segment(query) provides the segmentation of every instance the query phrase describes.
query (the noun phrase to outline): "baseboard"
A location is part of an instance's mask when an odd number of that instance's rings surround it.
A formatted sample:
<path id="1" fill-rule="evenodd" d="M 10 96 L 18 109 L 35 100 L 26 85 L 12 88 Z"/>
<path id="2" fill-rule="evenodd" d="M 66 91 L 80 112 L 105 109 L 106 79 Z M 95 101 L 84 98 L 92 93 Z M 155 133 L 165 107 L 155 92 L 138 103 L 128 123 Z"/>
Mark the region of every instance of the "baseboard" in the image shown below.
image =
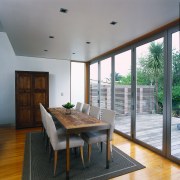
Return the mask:
<path id="1" fill-rule="evenodd" d="M 0 124 L 0 127 L 15 127 L 15 124 L 11 123 L 7 123 L 9 124 Z"/>

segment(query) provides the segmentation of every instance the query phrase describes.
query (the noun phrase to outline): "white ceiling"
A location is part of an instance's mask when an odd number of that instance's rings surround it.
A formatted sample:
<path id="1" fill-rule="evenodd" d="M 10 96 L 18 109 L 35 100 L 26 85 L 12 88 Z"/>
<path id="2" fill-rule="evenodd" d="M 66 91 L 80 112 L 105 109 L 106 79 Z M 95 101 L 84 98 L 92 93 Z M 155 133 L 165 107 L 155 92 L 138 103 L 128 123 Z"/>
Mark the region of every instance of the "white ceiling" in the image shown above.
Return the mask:
<path id="1" fill-rule="evenodd" d="M 7 34 L 11 42 L 15 52 L 19 56 L 42 57 L 48 58 L 63 59 L 82 61 L 87 61 L 95 57 L 121 45 L 138 37 L 153 30 L 178 18 L 179 16 L 179 0 L 0 0 L 0 20 L 4 30 Z M 67 14 L 60 13 L 60 8 L 65 8 L 69 10 Z M 119 22 L 114 26 L 109 24 L 113 21 Z M 48 37 L 51 35 L 55 37 L 53 40 Z M 87 40 L 91 42 L 91 44 L 86 44 Z M 49 50 L 46 52 L 43 50 Z"/>

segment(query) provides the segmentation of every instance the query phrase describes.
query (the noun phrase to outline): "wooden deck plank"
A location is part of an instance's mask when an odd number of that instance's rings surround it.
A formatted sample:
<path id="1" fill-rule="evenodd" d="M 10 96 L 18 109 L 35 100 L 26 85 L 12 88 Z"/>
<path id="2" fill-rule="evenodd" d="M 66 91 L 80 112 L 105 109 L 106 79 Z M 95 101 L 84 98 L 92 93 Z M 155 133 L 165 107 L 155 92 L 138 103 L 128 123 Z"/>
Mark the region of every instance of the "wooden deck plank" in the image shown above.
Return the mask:
<path id="1" fill-rule="evenodd" d="M 136 120 L 136 138 L 158 149 L 162 149 L 162 145 L 163 127 L 163 116 L 159 114 L 141 114 L 143 115 L 138 114 Z M 180 154 L 180 148 L 176 148 L 176 146 L 179 147 L 178 145 L 180 144 L 180 130 L 177 129 L 177 124 L 180 123 L 180 118 L 178 118 L 172 117 L 171 128 L 171 144 L 172 154 L 176 154 L 176 158 L 180 158 L 179 152 Z M 119 116 L 121 117 L 116 117 L 115 124 L 115 129 L 124 133 L 130 135 L 131 123 L 131 117 L 129 116 Z"/>

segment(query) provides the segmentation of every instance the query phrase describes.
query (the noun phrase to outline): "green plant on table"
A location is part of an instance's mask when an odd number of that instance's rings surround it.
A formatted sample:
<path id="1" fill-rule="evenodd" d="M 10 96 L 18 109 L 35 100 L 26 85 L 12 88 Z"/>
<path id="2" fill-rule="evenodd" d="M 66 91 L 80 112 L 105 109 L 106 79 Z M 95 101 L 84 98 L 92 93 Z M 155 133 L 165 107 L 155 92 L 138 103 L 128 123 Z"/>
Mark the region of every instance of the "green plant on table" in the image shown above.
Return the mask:
<path id="1" fill-rule="evenodd" d="M 74 107 L 76 105 L 71 104 L 71 102 L 69 102 L 63 105 L 62 106 L 67 109 L 70 109 Z"/>

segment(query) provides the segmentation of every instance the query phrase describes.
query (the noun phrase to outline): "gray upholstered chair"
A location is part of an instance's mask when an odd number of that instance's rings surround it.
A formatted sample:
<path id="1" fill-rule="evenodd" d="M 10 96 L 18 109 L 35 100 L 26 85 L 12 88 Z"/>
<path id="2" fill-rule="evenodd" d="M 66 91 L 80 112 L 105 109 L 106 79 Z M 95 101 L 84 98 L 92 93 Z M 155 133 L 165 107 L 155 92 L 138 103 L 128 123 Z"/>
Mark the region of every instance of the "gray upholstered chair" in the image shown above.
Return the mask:
<path id="1" fill-rule="evenodd" d="M 82 103 L 78 102 L 77 103 L 75 109 L 77 111 L 81 112 L 82 110 Z"/>
<path id="2" fill-rule="evenodd" d="M 40 103 L 40 108 L 41 116 L 42 124 L 42 128 L 44 133 L 44 137 L 46 132 L 47 130 L 46 121 L 45 117 L 46 119 L 44 112 L 45 109 L 43 105 Z"/>
<path id="3" fill-rule="evenodd" d="M 82 133 L 82 135 L 81 135 L 84 140 L 84 141 L 88 143 L 88 160 L 90 163 L 91 149 L 92 144 L 97 143 L 101 143 L 101 151 L 102 149 L 102 142 L 106 141 L 107 138 L 106 131 L 90 131 L 92 132 Z M 110 130 L 110 141 L 112 141 L 112 138 L 114 130 L 115 122 L 114 123 L 115 119 L 115 112 L 111 110 L 103 109 L 102 110 L 102 116 L 101 120 L 110 124 L 111 125 Z M 113 158 L 112 153 L 112 144 L 110 145 L 111 153 L 112 158 Z"/>
<path id="4" fill-rule="evenodd" d="M 46 114 L 47 112 L 43 105 L 40 103 L 40 109 L 42 122 L 44 131 L 45 145 L 47 150 L 47 148 L 49 143 L 49 139 L 50 135 L 49 134 L 49 130 L 47 124 Z M 56 126 L 57 131 L 58 135 L 63 134 L 65 134 L 65 129 L 61 126 L 62 127 L 58 127 Z"/>
<path id="5" fill-rule="evenodd" d="M 66 149 L 66 134 L 63 134 L 59 135 L 57 131 L 53 120 L 51 115 L 47 112 L 46 113 L 46 120 L 49 133 L 50 137 L 50 142 L 54 151 L 54 176 L 56 173 L 57 162 L 58 156 L 58 151 L 61 150 Z M 70 148 L 80 147 L 81 159 L 82 159 L 83 167 L 84 165 L 83 151 L 84 141 L 78 135 L 72 135 L 69 140 Z"/>
<path id="6" fill-rule="evenodd" d="M 89 115 L 94 117 L 98 119 L 99 119 L 100 115 L 100 108 L 99 107 L 91 106 L 90 108 Z"/>
<path id="7" fill-rule="evenodd" d="M 83 104 L 82 111 L 82 113 L 88 114 L 89 116 L 90 106 L 89 104 Z"/>

